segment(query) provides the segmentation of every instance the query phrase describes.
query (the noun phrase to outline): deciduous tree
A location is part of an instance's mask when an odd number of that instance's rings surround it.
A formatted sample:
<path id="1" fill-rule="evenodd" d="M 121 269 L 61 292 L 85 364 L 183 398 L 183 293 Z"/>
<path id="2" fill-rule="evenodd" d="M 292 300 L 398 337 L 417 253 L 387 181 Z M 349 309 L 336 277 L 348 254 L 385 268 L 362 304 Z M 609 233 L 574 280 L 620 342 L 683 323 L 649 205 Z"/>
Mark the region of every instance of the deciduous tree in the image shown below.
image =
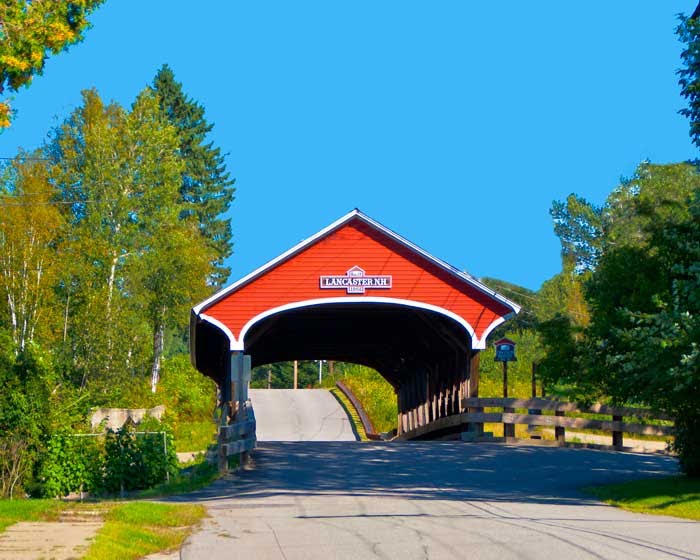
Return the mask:
<path id="1" fill-rule="evenodd" d="M 42 73 L 48 54 L 58 54 L 70 45 L 82 40 L 84 32 L 89 26 L 87 18 L 104 0 L 4 0 L 0 5 L 0 95 L 6 89 L 17 91 L 20 87 L 29 85 L 34 75 Z M 8 101 L 0 101 L 0 129 L 10 126 L 11 111 Z"/>
<path id="2" fill-rule="evenodd" d="M 53 289 L 58 267 L 56 256 L 62 232 L 63 218 L 53 203 L 56 192 L 50 183 L 45 162 L 35 158 L 39 154 L 20 154 L 4 170 L 0 187 L 0 292 L 2 299 L 1 305 L 16 348 L 21 352 L 32 341 L 40 325 L 52 322 L 50 315 L 54 307 Z"/>

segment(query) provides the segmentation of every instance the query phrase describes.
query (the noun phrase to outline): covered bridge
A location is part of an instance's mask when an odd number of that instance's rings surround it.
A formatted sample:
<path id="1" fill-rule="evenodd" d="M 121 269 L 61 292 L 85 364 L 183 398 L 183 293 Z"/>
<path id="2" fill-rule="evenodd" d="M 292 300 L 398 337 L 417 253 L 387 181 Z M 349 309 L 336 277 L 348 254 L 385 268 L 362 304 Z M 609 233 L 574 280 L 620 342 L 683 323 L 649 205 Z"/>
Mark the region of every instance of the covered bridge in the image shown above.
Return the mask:
<path id="1" fill-rule="evenodd" d="M 519 311 L 519 306 L 479 282 L 474 278 L 435 257 L 356 209 L 332 224 L 193 308 L 190 326 L 191 361 L 197 369 L 221 385 L 234 353 L 250 355 L 253 367 L 278 361 L 322 359 L 359 363 L 377 369 L 396 390 L 399 409 L 398 428 L 399 434 L 460 411 L 462 397 L 477 396 L 479 351 L 485 348 L 488 335 L 499 325 Z"/>

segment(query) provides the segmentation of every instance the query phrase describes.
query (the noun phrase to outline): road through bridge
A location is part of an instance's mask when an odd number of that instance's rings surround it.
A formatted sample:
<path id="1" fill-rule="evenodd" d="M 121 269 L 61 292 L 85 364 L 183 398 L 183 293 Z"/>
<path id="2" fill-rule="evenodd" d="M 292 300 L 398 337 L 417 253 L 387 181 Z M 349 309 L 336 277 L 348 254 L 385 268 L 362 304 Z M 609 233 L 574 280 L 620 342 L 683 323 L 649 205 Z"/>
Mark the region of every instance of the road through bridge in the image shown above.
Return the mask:
<path id="1" fill-rule="evenodd" d="M 358 438 L 345 411 L 329 391 L 321 389 L 290 390 L 282 389 L 251 389 L 250 400 L 255 410 L 257 426 L 256 433 L 258 441 L 356 441 Z"/>
<path id="2" fill-rule="evenodd" d="M 261 442 L 248 469 L 224 477 L 206 489 L 177 499 L 205 504 L 210 514 L 199 532 L 190 537 L 181 551 L 181 559 L 277 559 L 281 560 L 444 559 L 650 559 L 700 559 L 700 523 L 687 520 L 629 513 L 600 503 L 579 492 L 581 487 L 643 476 L 675 474 L 678 465 L 673 457 L 578 449 L 530 447 L 454 442 L 340 442 Z"/>

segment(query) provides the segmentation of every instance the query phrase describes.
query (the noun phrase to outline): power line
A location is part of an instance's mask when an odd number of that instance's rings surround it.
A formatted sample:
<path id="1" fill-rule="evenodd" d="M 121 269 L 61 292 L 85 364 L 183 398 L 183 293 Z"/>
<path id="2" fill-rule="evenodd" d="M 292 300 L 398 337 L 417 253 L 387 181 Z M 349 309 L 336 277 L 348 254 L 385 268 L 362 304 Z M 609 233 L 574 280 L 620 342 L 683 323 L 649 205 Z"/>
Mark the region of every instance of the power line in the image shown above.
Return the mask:
<path id="1" fill-rule="evenodd" d="M 43 202 L 21 203 L 6 203 L 0 202 L 0 207 L 29 207 L 36 206 L 59 205 L 91 204 L 115 203 L 122 202 L 119 200 L 80 200 L 76 201 L 47 201 Z"/>
<path id="2" fill-rule="evenodd" d="M 0 160 L 5 161 L 12 161 L 20 159 L 22 160 L 29 161 L 52 161 L 52 158 L 41 158 L 29 156 L 16 156 L 12 157 L 0 157 Z"/>

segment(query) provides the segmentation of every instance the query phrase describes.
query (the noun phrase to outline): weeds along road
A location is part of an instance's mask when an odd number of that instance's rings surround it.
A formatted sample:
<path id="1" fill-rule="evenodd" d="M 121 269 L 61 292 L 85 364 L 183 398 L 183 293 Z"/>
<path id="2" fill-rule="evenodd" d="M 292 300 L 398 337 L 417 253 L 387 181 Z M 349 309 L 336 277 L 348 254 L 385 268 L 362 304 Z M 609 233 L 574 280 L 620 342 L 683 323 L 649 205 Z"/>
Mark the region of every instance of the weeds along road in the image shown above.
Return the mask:
<path id="1" fill-rule="evenodd" d="M 571 449 L 524 447 L 454 442 L 363 443 L 350 441 L 261 442 L 250 469 L 220 479 L 207 489 L 173 499 L 206 504 L 211 516 L 180 550 L 182 559 L 385 559 L 577 559 L 700 559 L 700 523 L 667 517 L 634 514 L 603 505 L 579 492 L 584 486 L 641 477 L 677 473 L 677 462 L 670 457 Z"/>

